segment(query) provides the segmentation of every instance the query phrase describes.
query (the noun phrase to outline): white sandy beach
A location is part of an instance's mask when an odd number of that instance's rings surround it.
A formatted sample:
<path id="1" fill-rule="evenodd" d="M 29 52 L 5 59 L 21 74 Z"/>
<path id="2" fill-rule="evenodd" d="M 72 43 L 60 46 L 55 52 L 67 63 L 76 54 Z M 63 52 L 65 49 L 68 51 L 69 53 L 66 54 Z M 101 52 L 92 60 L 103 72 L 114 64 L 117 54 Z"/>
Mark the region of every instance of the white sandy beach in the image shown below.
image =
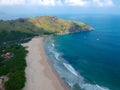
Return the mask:
<path id="1" fill-rule="evenodd" d="M 59 77 L 51 66 L 48 62 L 44 49 L 43 42 L 43 37 L 36 37 L 38 38 L 33 38 L 30 42 L 23 44 L 23 46 L 27 46 L 28 48 L 26 49 L 30 52 L 27 55 L 26 59 L 27 65 L 25 72 L 26 74 L 26 80 L 27 78 L 24 89 L 22 90 L 68 90 L 68 86 L 67 88 L 66 85 L 62 84 L 62 83 Z"/>

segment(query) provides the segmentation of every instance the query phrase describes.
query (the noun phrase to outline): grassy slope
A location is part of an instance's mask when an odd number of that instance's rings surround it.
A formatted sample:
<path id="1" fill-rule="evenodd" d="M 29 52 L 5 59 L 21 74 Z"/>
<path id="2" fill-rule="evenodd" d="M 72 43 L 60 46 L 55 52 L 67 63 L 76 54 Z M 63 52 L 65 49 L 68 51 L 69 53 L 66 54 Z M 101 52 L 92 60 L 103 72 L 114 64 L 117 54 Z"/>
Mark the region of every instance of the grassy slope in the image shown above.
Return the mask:
<path id="1" fill-rule="evenodd" d="M 22 19 L 21 17 L 21 19 L 11 20 L 6 21 L 0 20 L 0 42 L 13 40 L 17 40 L 22 38 L 34 36 L 38 35 L 49 34 L 63 33 L 74 32 L 88 30 L 92 28 L 86 24 L 85 24 L 81 22 L 75 22 L 67 20 L 60 19 L 56 17 L 48 16 L 44 16 L 42 17 L 30 18 L 26 18 Z"/>
<path id="2" fill-rule="evenodd" d="M 43 17 L 39 17 L 33 18 L 28 19 L 28 21 L 29 21 L 35 25 L 36 27 L 44 29 L 46 31 L 56 33 L 62 33 L 69 32 L 70 29 L 74 26 L 79 26 L 75 29 L 79 29 L 79 32 L 81 30 L 82 31 L 83 30 L 82 27 L 87 29 L 91 29 L 91 27 L 84 23 L 80 22 L 76 22 L 68 20 L 61 19 L 56 17 L 44 16 Z"/>

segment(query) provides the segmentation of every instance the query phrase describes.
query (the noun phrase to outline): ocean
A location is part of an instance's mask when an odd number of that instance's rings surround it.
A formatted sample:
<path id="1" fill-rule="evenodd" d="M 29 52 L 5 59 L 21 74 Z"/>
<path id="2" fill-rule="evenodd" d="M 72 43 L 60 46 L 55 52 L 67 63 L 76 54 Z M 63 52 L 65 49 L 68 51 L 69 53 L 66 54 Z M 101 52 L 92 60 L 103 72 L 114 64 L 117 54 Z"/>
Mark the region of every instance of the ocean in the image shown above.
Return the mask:
<path id="1" fill-rule="evenodd" d="M 64 19 L 79 21 L 85 22 L 86 23 L 92 26 L 95 29 L 92 31 L 82 32 L 71 34 L 55 36 L 50 37 L 45 40 L 45 46 L 47 54 L 49 57 L 53 65 L 60 76 L 66 83 L 70 85 L 71 89 L 72 90 L 120 90 L 120 16 L 114 15 L 97 15 L 91 16 L 93 15 L 62 15 L 58 17 L 60 17 Z"/>

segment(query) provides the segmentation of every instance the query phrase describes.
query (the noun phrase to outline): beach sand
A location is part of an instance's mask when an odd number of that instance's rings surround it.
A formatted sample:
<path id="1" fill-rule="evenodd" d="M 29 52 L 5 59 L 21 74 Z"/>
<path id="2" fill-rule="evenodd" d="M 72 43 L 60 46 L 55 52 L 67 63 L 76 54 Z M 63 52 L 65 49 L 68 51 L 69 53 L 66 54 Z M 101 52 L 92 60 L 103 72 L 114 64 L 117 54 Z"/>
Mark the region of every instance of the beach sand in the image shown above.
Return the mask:
<path id="1" fill-rule="evenodd" d="M 26 81 L 25 86 L 23 89 L 24 90 L 68 90 L 68 87 L 64 84 L 54 69 L 50 64 L 48 61 L 48 59 L 45 53 L 43 41 L 44 38 L 42 37 L 38 37 L 34 38 L 30 41 L 27 43 L 23 44 L 23 46 L 27 46 L 28 47 L 27 49 L 29 53 L 27 54 L 26 58 L 27 66 L 25 70 L 26 77 Z"/>

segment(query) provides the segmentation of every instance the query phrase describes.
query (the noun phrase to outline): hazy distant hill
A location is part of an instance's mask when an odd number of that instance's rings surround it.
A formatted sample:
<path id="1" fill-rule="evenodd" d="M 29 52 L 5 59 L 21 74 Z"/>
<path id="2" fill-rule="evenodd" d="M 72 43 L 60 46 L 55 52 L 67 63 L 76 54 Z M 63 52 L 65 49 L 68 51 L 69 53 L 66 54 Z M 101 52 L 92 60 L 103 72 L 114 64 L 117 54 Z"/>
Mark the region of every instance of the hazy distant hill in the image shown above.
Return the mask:
<path id="1" fill-rule="evenodd" d="M 68 20 L 64 20 L 56 17 L 54 16 L 41 16 L 43 17 L 27 18 L 22 18 L 14 20 L 8 20 L 6 21 L 0 20 L 0 42 L 13 40 L 17 40 L 23 38 L 39 35 L 48 34 L 46 35 L 51 34 L 59 34 L 70 33 L 84 31 L 88 30 L 92 30 L 92 26 L 91 28 L 90 26 L 86 24 L 81 22 L 77 22 Z"/>

